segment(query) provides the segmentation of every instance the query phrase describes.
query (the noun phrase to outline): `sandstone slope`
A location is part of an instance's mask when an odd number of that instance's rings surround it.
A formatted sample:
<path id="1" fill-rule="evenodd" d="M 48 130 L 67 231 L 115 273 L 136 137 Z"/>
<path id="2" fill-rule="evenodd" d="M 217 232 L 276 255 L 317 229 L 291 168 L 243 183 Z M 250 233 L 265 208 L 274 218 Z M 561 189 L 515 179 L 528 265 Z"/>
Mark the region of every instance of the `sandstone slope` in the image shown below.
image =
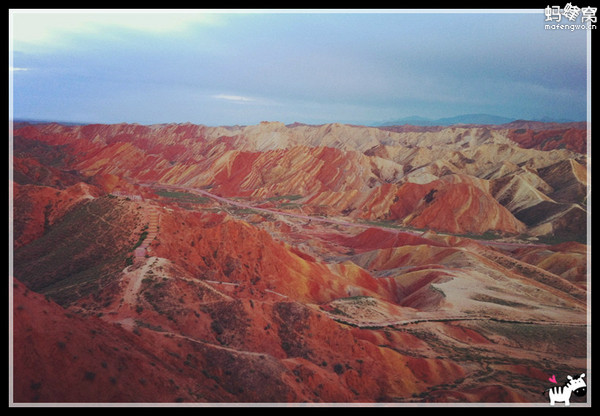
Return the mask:
<path id="1" fill-rule="evenodd" d="M 589 248 L 586 244 L 587 158 L 577 140 L 585 126 L 476 126 L 382 129 L 334 124 L 318 126 L 265 122 L 255 126 L 209 127 L 189 124 L 64 126 L 59 124 L 17 126 L 15 133 L 12 228 L 14 240 L 12 288 L 13 398 L 16 403 L 427 403 L 547 403 L 548 376 L 587 372 L 587 292 Z"/>

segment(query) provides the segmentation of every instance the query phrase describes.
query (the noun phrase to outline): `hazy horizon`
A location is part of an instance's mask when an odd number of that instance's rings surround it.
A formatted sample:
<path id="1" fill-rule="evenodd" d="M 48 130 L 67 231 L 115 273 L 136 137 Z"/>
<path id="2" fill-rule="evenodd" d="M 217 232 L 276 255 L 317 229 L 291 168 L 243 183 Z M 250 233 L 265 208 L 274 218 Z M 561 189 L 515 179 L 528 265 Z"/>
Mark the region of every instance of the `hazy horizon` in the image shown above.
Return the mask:
<path id="1" fill-rule="evenodd" d="M 587 30 L 545 30 L 544 9 L 508 12 L 448 12 L 308 10 L 286 11 L 245 10 L 241 11 L 119 10 L 12 10 L 10 15 L 12 118 L 78 123 L 136 123 L 140 124 L 189 123 L 216 126 L 251 125 L 266 121 L 313 124 L 338 123 L 368 125 L 416 116 L 435 120 L 467 114 L 487 114 L 513 119 L 539 120 L 544 118 L 579 121 L 587 119 Z"/>
<path id="2" fill-rule="evenodd" d="M 148 126 L 156 125 L 175 124 L 183 125 L 187 124 L 202 125 L 209 127 L 239 127 L 257 125 L 264 122 L 273 123 L 282 123 L 287 126 L 295 124 L 312 125 L 316 126 L 330 124 L 342 124 L 354 126 L 375 127 L 387 127 L 403 125 L 420 126 L 442 126 L 487 124 L 494 125 L 498 125 L 507 124 L 519 121 L 530 122 L 555 123 L 569 124 L 570 123 L 586 123 L 588 120 L 573 120 L 542 118 L 538 119 L 509 119 L 504 122 L 493 123 L 477 122 L 463 122 L 459 121 L 436 124 L 436 122 L 477 115 L 504 118 L 499 116 L 484 114 L 466 114 L 452 117 L 444 117 L 437 119 L 429 119 L 414 115 L 395 120 L 373 122 L 368 124 L 350 123 L 341 123 L 337 121 L 331 121 L 319 123 L 306 123 L 297 121 L 285 123 L 278 120 L 262 120 L 255 123 L 237 124 L 223 124 L 217 125 L 187 121 L 173 122 L 149 123 L 129 122 L 125 121 L 121 122 L 111 122 L 107 123 L 94 121 L 69 121 L 53 119 L 17 118 L 8 120 L 13 123 L 23 123 L 38 124 L 55 123 L 65 125 L 83 125 L 106 124 L 130 124 Z"/>

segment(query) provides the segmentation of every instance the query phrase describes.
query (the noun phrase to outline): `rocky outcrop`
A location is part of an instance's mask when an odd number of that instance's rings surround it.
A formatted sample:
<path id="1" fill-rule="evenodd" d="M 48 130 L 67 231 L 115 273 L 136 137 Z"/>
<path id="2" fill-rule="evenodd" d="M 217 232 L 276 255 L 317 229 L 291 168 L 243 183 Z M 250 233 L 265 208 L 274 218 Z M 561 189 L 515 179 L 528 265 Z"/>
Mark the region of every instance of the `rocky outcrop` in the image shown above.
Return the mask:
<path id="1" fill-rule="evenodd" d="M 525 226 L 519 221 L 505 208 L 497 202 L 487 189 L 488 185 L 485 181 L 477 180 L 463 176 L 450 175 L 426 184 L 407 183 L 399 187 L 390 210 L 390 218 L 400 220 L 404 224 L 421 229 L 431 229 L 461 234 L 473 233 L 481 234 L 487 231 L 497 231 L 501 233 L 517 234 L 525 231 Z"/>
<path id="2" fill-rule="evenodd" d="M 534 148 L 542 150 L 550 150 L 563 148 L 583 154 L 587 152 L 587 129 L 585 123 L 567 123 L 564 127 L 557 123 L 546 127 L 542 122 L 535 125 L 524 125 L 520 128 L 510 130 L 508 134 L 509 138 L 521 146 L 527 148 Z"/>

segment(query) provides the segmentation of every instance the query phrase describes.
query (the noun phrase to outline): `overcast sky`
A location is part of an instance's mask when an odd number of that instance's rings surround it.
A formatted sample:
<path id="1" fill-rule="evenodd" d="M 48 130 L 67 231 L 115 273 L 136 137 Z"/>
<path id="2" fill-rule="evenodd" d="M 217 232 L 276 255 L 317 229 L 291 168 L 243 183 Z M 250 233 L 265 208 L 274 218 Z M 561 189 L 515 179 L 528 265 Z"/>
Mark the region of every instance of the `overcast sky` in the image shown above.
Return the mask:
<path id="1" fill-rule="evenodd" d="M 9 14 L 11 39 L 12 110 L 14 119 L 35 119 L 92 123 L 193 123 L 211 125 L 257 124 L 262 120 L 318 124 L 332 122 L 367 124 L 413 116 L 440 118 L 472 113 L 484 113 L 513 118 L 534 119 L 544 117 L 575 120 L 586 120 L 587 30 L 546 30 L 544 10 L 509 13 L 426 13 L 383 11 L 323 11 L 271 12 L 253 10 L 240 12 L 152 11 L 46 11 L 14 10 Z M 561 23 L 569 23 L 564 16 Z"/>

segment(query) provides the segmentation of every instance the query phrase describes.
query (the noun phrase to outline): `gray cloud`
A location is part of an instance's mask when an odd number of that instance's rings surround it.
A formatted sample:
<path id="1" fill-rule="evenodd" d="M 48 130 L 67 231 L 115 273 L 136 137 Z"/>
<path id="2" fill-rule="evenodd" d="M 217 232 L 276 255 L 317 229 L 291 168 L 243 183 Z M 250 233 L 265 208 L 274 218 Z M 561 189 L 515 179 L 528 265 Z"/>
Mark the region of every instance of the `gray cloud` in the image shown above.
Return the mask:
<path id="1" fill-rule="evenodd" d="M 359 122 L 405 116 L 441 117 L 474 112 L 484 112 L 513 117 L 551 116 L 578 119 L 585 117 L 586 69 L 585 33 L 544 30 L 544 16 L 541 8 L 539 14 L 431 14 L 359 13 L 339 14 L 275 13 L 227 14 L 215 16 L 209 24 L 188 19 L 179 31 L 165 23 L 163 31 L 137 30 L 117 25 L 110 31 L 90 30 L 69 35 L 52 50 L 21 49 L 13 56 L 15 68 L 37 68 L 25 74 L 15 70 L 15 115 L 31 117 L 43 112 L 62 120 L 84 108 L 101 122 L 118 112 L 127 121 L 151 120 L 150 114 L 161 114 L 161 122 L 189 117 L 186 121 L 214 124 L 248 124 L 266 119 L 285 121 L 329 120 Z"/>

